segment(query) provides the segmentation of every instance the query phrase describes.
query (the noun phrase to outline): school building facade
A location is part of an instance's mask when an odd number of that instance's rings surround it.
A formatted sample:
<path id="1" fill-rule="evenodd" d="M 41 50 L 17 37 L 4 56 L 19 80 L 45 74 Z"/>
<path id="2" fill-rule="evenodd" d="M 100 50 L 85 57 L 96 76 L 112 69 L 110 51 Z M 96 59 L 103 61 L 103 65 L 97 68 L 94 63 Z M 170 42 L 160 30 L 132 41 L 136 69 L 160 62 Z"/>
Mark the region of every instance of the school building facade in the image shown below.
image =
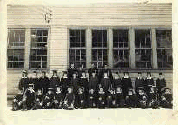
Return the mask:
<path id="1" fill-rule="evenodd" d="M 116 4 L 108 4 L 74 5 L 57 6 L 25 5 L 8 5 L 7 10 L 8 41 L 7 58 L 7 93 L 9 96 L 18 93 L 18 84 L 23 69 L 27 69 L 31 72 L 36 69 L 41 70 L 45 70 L 49 72 L 54 69 L 60 71 L 67 70 L 70 63 L 75 63 L 75 65 L 78 69 L 82 64 L 87 69 L 91 67 L 91 63 L 94 63 L 99 69 L 106 63 L 114 72 L 119 70 L 121 76 L 123 71 L 128 71 L 134 83 L 134 79 L 137 75 L 137 72 L 143 72 L 144 77 L 147 72 L 151 72 L 154 78 L 158 77 L 158 72 L 163 72 L 167 82 L 167 86 L 172 89 L 173 64 L 172 47 L 172 3 L 157 3 L 143 4 L 129 3 L 125 4 L 121 3 Z"/>

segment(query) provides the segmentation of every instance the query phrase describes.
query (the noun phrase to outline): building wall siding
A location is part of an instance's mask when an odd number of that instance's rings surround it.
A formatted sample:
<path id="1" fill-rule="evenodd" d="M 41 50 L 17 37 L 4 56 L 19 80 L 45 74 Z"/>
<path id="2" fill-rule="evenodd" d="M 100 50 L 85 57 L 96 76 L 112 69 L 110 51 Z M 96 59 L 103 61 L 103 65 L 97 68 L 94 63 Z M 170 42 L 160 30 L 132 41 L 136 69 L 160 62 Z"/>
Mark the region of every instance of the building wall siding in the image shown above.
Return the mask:
<path id="1" fill-rule="evenodd" d="M 141 4 L 92 4 L 94 5 L 72 6 L 53 6 L 49 7 L 39 6 L 30 6 L 10 5 L 8 6 L 7 15 L 7 24 L 9 28 L 14 27 L 21 27 L 25 28 L 36 27 L 41 27 L 46 26 L 50 27 L 49 47 L 48 52 L 49 50 L 49 66 L 50 70 L 56 69 L 61 71 L 67 69 L 68 55 L 68 28 L 77 26 L 78 27 L 91 27 L 89 26 L 103 27 L 107 26 L 111 27 L 115 27 L 119 26 L 123 27 L 127 26 L 138 27 L 171 27 L 172 23 L 172 4 L 149 4 L 145 5 Z M 12 95 L 18 93 L 18 83 L 20 79 L 21 75 L 21 70 L 14 70 L 8 69 L 7 89 L 8 95 Z M 45 12 L 48 12 L 46 8 L 50 8 L 52 11 L 52 19 L 50 23 L 51 24 L 45 23 L 44 16 Z M 172 73 L 165 73 L 165 77 L 167 82 L 168 87 L 172 88 Z M 130 73 L 130 76 L 134 79 L 137 75 L 137 73 Z M 153 73 L 153 77 L 158 77 L 158 73 Z"/>

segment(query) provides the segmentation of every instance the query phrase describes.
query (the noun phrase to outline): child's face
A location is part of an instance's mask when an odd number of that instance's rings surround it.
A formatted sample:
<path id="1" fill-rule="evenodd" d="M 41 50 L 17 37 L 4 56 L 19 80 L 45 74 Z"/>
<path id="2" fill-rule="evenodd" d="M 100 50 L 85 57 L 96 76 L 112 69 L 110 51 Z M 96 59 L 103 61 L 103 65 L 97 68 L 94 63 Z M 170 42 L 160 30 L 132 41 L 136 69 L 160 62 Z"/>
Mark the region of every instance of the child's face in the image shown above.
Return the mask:
<path id="1" fill-rule="evenodd" d="M 92 76 L 95 77 L 95 73 L 92 73 Z"/>
<path id="2" fill-rule="evenodd" d="M 165 92 L 165 94 L 171 94 L 170 90 L 166 89 Z"/>
<path id="3" fill-rule="evenodd" d="M 83 93 L 83 92 L 82 88 L 79 88 L 79 93 Z"/>
<path id="4" fill-rule="evenodd" d="M 61 92 L 61 88 L 59 87 L 57 87 L 57 92 Z"/>
<path id="5" fill-rule="evenodd" d="M 72 89 L 70 88 L 68 88 L 68 93 L 72 93 Z"/>
<path id="6" fill-rule="evenodd" d="M 128 91 L 130 92 L 127 94 L 132 95 L 133 94 L 132 91 Z"/>
<path id="7" fill-rule="evenodd" d="M 147 77 L 151 77 L 151 74 L 147 74 Z"/>
<path id="8" fill-rule="evenodd" d="M 46 75 L 46 73 L 42 73 L 42 76 L 45 77 Z"/>
<path id="9" fill-rule="evenodd" d="M 71 64 L 71 68 L 74 68 L 74 64 Z"/>
<path id="10" fill-rule="evenodd" d="M 48 94 L 51 94 L 52 93 L 50 89 L 48 92 Z"/>
<path id="11" fill-rule="evenodd" d="M 85 73 L 82 73 L 82 76 L 85 77 Z"/>
<path id="12" fill-rule="evenodd" d="M 101 93 L 103 90 L 103 88 L 100 88 Z"/>
<path id="13" fill-rule="evenodd" d="M 152 94 L 154 92 L 154 88 L 151 88 L 150 91 Z"/>
<path id="14" fill-rule="evenodd" d="M 67 74 L 65 72 L 64 77 L 67 77 Z"/>
<path id="15" fill-rule="evenodd" d="M 41 94 L 43 92 L 40 90 L 38 90 L 38 94 Z"/>
<path id="16" fill-rule="evenodd" d="M 104 73 L 104 77 L 107 77 L 107 73 Z"/>
<path id="17" fill-rule="evenodd" d="M 94 90 L 92 89 L 90 89 L 90 93 L 93 94 L 94 92 Z"/>
<path id="18" fill-rule="evenodd" d="M 73 78 L 76 78 L 76 74 L 73 74 Z"/>
<path id="19" fill-rule="evenodd" d="M 33 87 L 29 87 L 30 90 L 33 90 Z"/>
<path id="20" fill-rule="evenodd" d="M 144 93 L 143 90 L 139 90 L 139 94 L 142 95 Z"/>
<path id="21" fill-rule="evenodd" d="M 141 74 L 138 74 L 138 77 L 141 77 Z"/>
<path id="22" fill-rule="evenodd" d="M 118 94 L 119 93 L 123 92 L 122 91 L 122 90 L 119 86 L 117 89 Z"/>

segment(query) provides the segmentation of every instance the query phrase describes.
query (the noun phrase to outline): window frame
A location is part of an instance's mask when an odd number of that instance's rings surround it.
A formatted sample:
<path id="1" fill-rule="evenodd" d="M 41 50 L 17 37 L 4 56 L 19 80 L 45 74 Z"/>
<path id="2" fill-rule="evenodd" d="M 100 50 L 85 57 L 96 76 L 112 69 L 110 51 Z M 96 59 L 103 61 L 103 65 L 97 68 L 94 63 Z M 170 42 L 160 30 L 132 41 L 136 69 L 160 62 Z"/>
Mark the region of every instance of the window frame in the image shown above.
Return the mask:
<path id="1" fill-rule="evenodd" d="M 69 27 L 68 30 L 68 46 L 67 44 L 68 48 L 67 46 L 68 49 L 67 54 L 68 52 L 68 57 L 67 66 L 70 67 L 70 62 L 71 64 L 70 57 L 70 51 L 73 50 L 75 51 L 75 59 L 74 63 L 81 63 L 79 64 L 82 65 L 80 64 L 85 63 L 84 69 L 88 68 L 87 67 L 87 53 L 86 55 L 87 51 L 87 37 L 86 32 L 87 32 L 86 28 L 82 27 Z M 85 47 L 71 47 L 70 42 L 70 30 L 79 30 L 80 32 L 80 38 L 81 36 L 81 31 L 84 30 L 85 38 Z M 82 55 L 81 52 L 83 49 L 85 52 L 85 61 L 78 61 L 76 62 L 76 51 L 79 50 L 80 52 L 80 59 Z M 80 39 L 80 45 L 81 43 L 81 37 Z M 78 70 L 80 67 L 77 67 Z"/>
<path id="2" fill-rule="evenodd" d="M 170 50 L 172 54 L 172 67 L 171 68 L 167 67 L 162 67 L 164 66 L 160 67 L 159 66 L 159 62 L 157 61 L 157 66 L 158 64 L 157 69 L 160 70 L 173 70 L 173 47 L 171 48 L 166 48 L 168 47 L 162 48 L 164 47 L 158 47 L 157 44 L 157 35 L 156 38 L 156 50 L 157 54 L 159 49 L 161 51 L 164 50 Z M 163 30 L 161 31 L 167 31 L 165 30 L 169 31 L 170 29 L 171 33 L 171 44 L 172 44 L 172 28 L 164 28 L 160 27 L 162 28 L 158 27 L 160 28 L 155 28 L 155 34 L 157 34 L 157 29 L 159 31 Z M 157 56 L 157 60 L 158 60 L 158 54 Z M 162 63 L 164 62 L 163 60 Z M 171 45 L 171 46 L 172 46 L 172 45 Z"/>
<path id="3" fill-rule="evenodd" d="M 48 27 L 31 27 L 30 30 L 30 35 L 29 33 L 30 37 L 29 35 L 30 38 L 29 55 L 28 54 L 29 62 L 28 66 L 30 70 L 38 69 L 42 70 L 46 70 L 49 69 L 49 53 L 50 49 L 49 51 L 49 46 L 50 40 L 49 42 L 50 37 L 49 39 L 50 35 L 50 28 Z M 40 62 L 41 63 L 41 61 L 31 61 L 30 59 L 31 59 L 30 55 L 31 57 L 31 50 L 40 50 L 43 49 L 47 51 L 47 54 L 45 55 L 47 59 L 46 61 L 42 61 L 42 63 L 45 62 L 46 62 L 46 68 L 31 68 L 30 66 L 31 64 L 29 63 L 33 62 Z M 47 30 L 48 31 L 48 35 L 44 37 L 47 37 L 47 42 L 34 42 L 37 43 L 47 43 L 46 46 L 47 47 L 32 47 L 32 39 L 31 41 L 32 37 L 31 39 L 32 36 L 31 31 L 32 33 L 32 29 L 37 30 Z M 42 56 L 41 54 L 40 56 Z"/>
<path id="4" fill-rule="evenodd" d="M 6 49 L 7 53 L 7 63 L 6 61 L 7 65 L 7 69 L 13 69 L 11 70 L 16 69 L 21 69 L 25 68 L 25 47 L 26 45 L 25 40 L 26 36 L 25 32 L 26 34 L 26 29 L 24 28 L 19 28 L 21 27 L 17 28 L 9 28 L 11 27 L 7 28 L 7 51 Z M 10 31 L 8 30 L 23 30 L 24 32 L 24 42 L 16 42 L 19 43 L 24 43 L 24 45 L 22 46 L 10 46 L 9 43 L 10 45 L 9 38 L 9 33 Z M 14 50 L 12 51 L 17 50 L 19 50 L 17 49 L 22 50 L 24 51 L 23 56 L 23 61 L 9 61 L 8 56 L 8 50 Z M 8 63 L 10 62 L 14 63 L 12 62 L 16 63 L 15 62 L 19 63 L 17 62 L 23 62 L 23 67 L 21 68 L 22 67 L 17 68 L 13 67 L 12 68 L 8 67 Z M 14 41 L 13 43 L 15 43 Z"/>

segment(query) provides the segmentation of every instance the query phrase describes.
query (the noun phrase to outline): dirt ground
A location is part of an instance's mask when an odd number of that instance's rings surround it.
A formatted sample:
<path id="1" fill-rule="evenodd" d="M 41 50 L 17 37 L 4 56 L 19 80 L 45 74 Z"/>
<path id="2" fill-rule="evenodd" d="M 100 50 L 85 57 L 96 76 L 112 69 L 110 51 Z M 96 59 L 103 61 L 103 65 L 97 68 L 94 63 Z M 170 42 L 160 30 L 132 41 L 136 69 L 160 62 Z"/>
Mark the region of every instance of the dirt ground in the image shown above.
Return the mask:
<path id="1" fill-rule="evenodd" d="M 113 125 L 111 124 L 118 125 L 126 124 L 128 125 L 132 124 L 136 125 L 140 124 L 147 125 L 166 125 L 170 124 L 172 125 L 176 124 L 176 118 L 178 115 L 176 111 L 169 109 L 158 109 L 154 110 L 150 109 L 80 109 L 70 110 L 52 109 L 48 110 L 42 109 L 43 110 L 17 111 L 13 111 L 12 112 L 11 107 L 7 107 L 7 111 L 4 112 L 4 114 L 6 121 L 0 121 L 3 125 L 7 124 L 8 125 L 54 125 L 52 124 L 59 125 L 86 125 L 90 124 L 94 125 L 98 124 L 99 125 Z"/>

